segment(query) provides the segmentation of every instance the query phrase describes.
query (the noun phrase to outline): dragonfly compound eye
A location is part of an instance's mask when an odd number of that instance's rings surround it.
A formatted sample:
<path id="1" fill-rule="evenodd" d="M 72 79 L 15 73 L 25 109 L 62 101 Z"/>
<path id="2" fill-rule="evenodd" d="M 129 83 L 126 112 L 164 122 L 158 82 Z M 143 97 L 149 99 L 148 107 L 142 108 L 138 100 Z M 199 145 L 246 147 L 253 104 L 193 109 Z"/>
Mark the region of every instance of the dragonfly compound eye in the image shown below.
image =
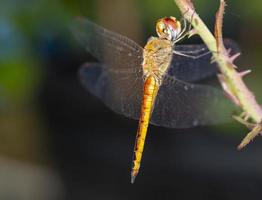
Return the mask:
<path id="1" fill-rule="evenodd" d="M 177 39 L 177 38 L 181 31 L 181 25 L 179 21 L 174 17 L 164 17 L 166 18 L 159 19 L 157 22 L 156 27 L 156 31 L 159 37 L 162 38 L 170 40 L 174 41 L 173 40 Z"/>

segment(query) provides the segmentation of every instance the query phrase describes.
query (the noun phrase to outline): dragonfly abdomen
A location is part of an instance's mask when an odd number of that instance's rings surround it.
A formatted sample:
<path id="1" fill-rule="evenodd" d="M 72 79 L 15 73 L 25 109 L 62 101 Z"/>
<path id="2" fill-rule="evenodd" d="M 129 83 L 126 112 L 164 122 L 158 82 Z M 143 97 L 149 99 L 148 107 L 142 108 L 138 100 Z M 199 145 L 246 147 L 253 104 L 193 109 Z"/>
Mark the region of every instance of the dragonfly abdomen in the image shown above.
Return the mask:
<path id="1" fill-rule="evenodd" d="M 136 137 L 136 142 L 134 150 L 134 154 L 132 170 L 131 175 L 131 182 L 133 183 L 136 176 L 137 176 L 140 166 L 145 141 L 148 127 L 150 117 L 153 110 L 156 95 L 157 95 L 159 84 L 156 77 L 153 75 L 149 75 L 146 79 L 144 85 L 144 93 L 142 101 L 139 125 Z"/>

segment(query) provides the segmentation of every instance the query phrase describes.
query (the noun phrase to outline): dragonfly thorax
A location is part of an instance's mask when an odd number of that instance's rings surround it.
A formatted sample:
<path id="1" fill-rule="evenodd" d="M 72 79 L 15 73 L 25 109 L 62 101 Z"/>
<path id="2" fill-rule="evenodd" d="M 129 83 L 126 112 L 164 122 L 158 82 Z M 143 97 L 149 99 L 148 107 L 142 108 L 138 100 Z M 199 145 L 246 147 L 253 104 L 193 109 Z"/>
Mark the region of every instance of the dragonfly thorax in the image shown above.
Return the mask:
<path id="1" fill-rule="evenodd" d="M 144 76 L 153 75 L 157 75 L 155 76 L 159 79 L 163 78 L 162 77 L 166 72 L 171 63 L 173 52 L 173 46 L 172 41 L 155 37 L 151 37 L 148 41 L 144 48 L 143 57 L 143 70 Z"/>

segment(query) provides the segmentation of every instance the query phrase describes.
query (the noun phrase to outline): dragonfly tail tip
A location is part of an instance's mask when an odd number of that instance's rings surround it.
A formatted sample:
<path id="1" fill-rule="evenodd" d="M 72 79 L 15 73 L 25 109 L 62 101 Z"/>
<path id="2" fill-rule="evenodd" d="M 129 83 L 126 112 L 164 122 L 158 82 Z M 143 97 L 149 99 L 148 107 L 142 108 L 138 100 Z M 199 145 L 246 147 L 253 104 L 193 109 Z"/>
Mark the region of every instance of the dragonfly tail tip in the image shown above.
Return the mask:
<path id="1" fill-rule="evenodd" d="M 136 175 L 131 174 L 131 183 L 134 184 L 136 176 Z"/>
<path id="2" fill-rule="evenodd" d="M 136 178 L 139 172 L 139 166 L 137 166 L 134 164 L 131 171 L 131 183 L 134 184 Z"/>

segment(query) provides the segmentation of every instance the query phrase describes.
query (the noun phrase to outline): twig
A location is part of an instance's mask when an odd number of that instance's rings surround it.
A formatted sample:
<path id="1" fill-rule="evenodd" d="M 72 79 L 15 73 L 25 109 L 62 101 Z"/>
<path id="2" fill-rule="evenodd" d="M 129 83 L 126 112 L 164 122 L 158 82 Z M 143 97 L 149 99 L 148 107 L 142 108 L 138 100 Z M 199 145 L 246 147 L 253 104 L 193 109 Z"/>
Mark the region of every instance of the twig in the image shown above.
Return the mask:
<path id="1" fill-rule="evenodd" d="M 230 57 L 228 52 L 225 48 L 223 44 L 222 31 L 222 24 L 225 4 L 224 0 L 220 0 L 220 7 L 216 15 L 215 34 L 215 38 L 214 36 L 207 27 L 196 12 L 194 8 L 193 4 L 191 0 L 174 0 L 184 17 L 191 23 L 194 28 L 194 32 L 199 35 L 212 53 L 215 62 L 217 62 L 219 68 L 221 73 L 219 76 L 220 81 L 225 92 L 230 96 L 232 101 L 236 104 L 247 114 L 250 119 L 255 125 L 251 132 L 245 137 L 239 146 L 239 150 L 240 149 L 247 145 L 254 137 L 260 133 L 262 129 L 258 127 L 261 127 L 262 115 L 262 110 L 260 106 L 257 102 L 253 94 L 247 87 L 243 81 L 243 76 L 247 73 L 236 71 L 237 67 L 233 63 L 235 59 L 239 54 L 234 55 Z"/>

